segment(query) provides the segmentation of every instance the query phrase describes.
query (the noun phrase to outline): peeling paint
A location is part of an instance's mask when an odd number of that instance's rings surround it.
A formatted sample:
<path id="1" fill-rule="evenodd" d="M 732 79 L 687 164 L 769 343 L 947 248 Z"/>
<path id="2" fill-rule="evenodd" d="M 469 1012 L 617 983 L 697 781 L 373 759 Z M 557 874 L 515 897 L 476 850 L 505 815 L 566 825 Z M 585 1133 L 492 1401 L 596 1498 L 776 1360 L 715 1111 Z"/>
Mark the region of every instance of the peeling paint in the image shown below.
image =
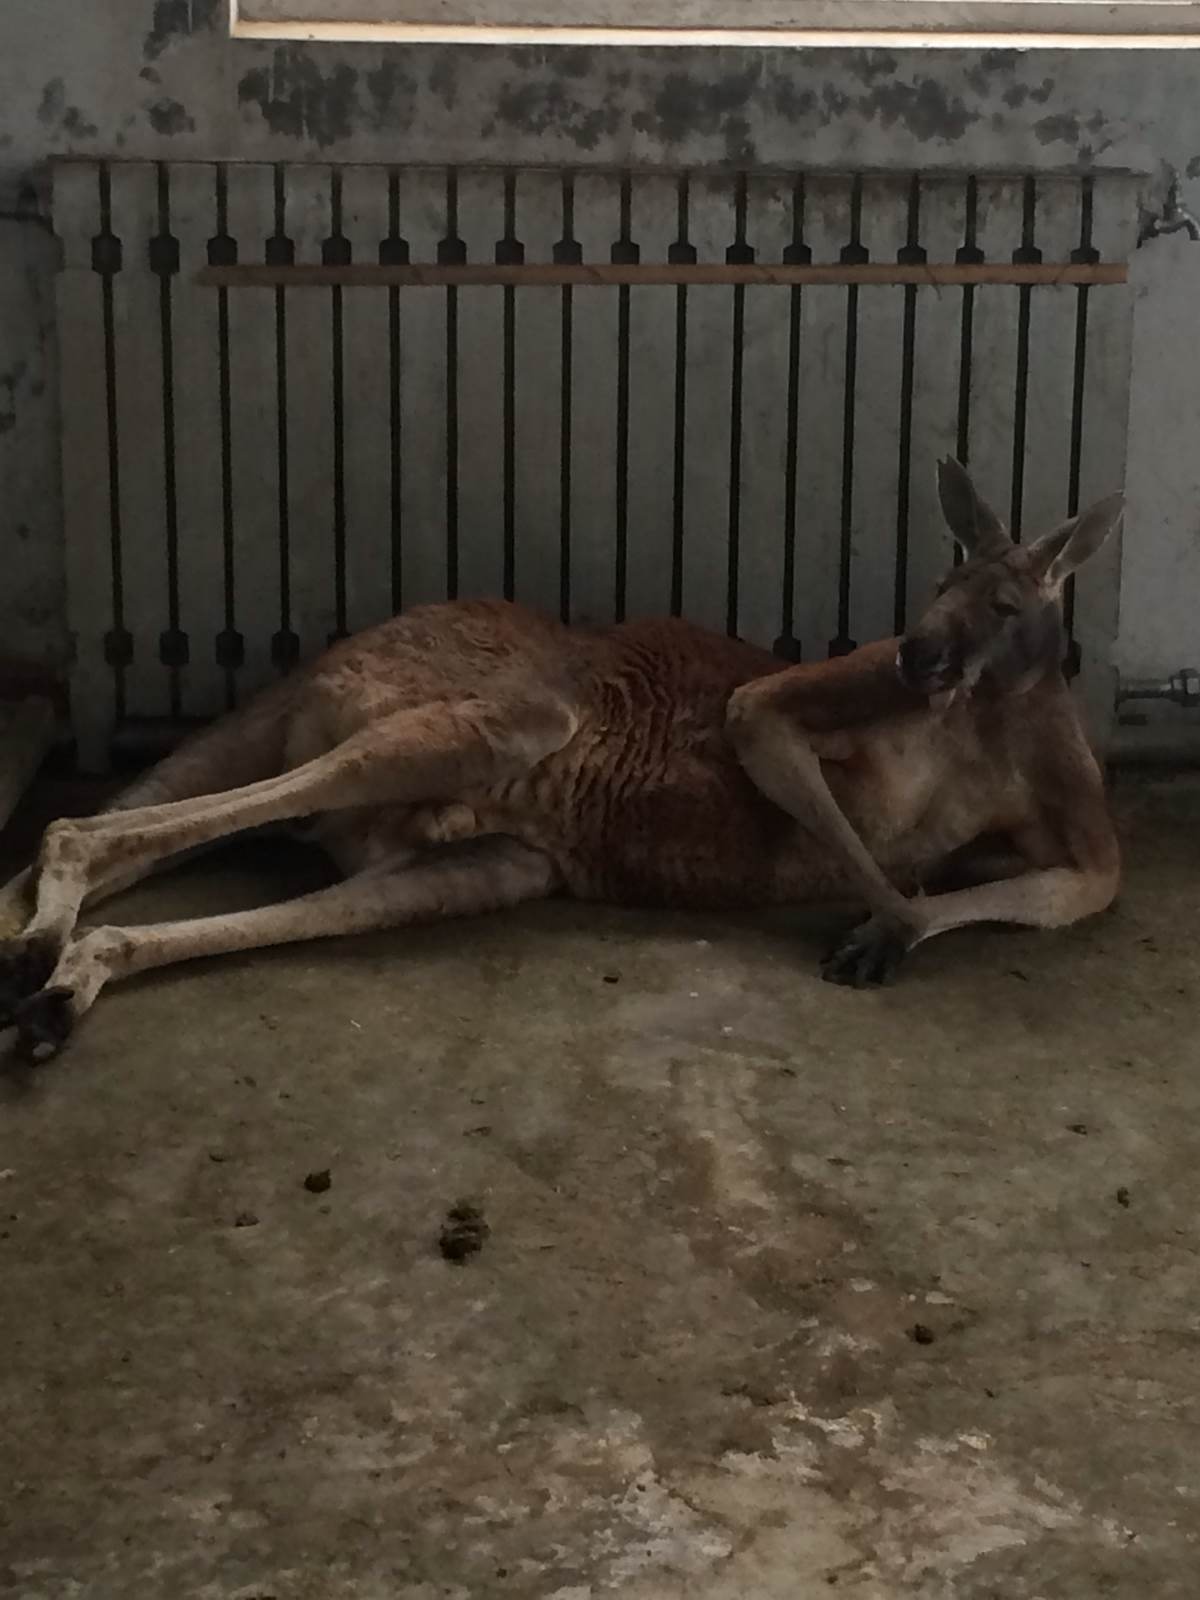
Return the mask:
<path id="1" fill-rule="evenodd" d="M 182 104 L 177 101 L 163 97 L 147 107 L 147 117 L 156 132 L 168 137 L 195 130 L 195 123 Z"/>

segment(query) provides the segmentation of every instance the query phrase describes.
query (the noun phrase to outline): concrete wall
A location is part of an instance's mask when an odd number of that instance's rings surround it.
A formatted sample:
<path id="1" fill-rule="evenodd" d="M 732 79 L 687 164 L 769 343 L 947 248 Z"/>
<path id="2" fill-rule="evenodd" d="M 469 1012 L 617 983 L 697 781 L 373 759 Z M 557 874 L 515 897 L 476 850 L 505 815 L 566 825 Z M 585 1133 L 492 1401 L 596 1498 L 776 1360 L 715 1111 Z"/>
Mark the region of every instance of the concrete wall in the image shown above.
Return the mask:
<path id="1" fill-rule="evenodd" d="M 1200 54 L 1150 52 L 593 50 L 468 47 L 274 46 L 228 39 L 223 0 L 5 0 L 0 12 L 0 213 L 19 209 L 22 191 L 51 155 L 175 158 L 537 163 L 651 166 L 762 165 L 914 170 L 1132 170 L 1148 174 L 1147 197 L 1154 199 L 1163 162 L 1185 175 L 1184 198 L 1199 202 L 1200 149 Z M 1200 369 L 1182 332 L 1200 316 L 1200 244 L 1158 240 L 1141 253 L 1124 616 L 1120 654 L 1123 671 L 1160 674 L 1197 655 L 1193 618 L 1200 593 L 1200 456 L 1191 445 L 1200 423 Z M 0 647 L 54 657 L 62 648 L 53 614 L 61 581 L 51 412 L 44 387 L 51 360 L 52 248 L 37 227 L 12 222 L 0 236 L 0 533 L 6 553 L 0 581 Z"/>
<path id="2" fill-rule="evenodd" d="M 1122 585 L 1123 605 L 1118 664 L 1125 675 L 1154 675 L 1174 665 L 1200 665 L 1200 366 L 1193 334 L 1200 308 L 1200 245 L 1179 234 L 1160 239 L 1140 252 L 1136 279 L 1135 326 L 1127 485 L 1132 511 L 1123 550 Z"/>
<path id="3" fill-rule="evenodd" d="M 54 664 L 63 659 L 66 642 L 64 609 L 65 602 L 53 284 L 59 251 L 56 242 L 45 229 L 12 220 L 0 220 L 0 673 L 8 661 Z"/>

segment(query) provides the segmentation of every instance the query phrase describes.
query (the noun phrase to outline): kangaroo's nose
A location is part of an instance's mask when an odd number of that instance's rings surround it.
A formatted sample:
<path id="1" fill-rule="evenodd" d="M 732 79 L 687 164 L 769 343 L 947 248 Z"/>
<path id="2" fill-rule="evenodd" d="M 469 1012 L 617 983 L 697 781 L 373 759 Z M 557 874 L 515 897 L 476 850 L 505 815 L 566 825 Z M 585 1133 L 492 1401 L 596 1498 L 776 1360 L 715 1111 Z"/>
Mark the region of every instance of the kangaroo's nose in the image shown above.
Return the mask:
<path id="1" fill-rule="evenodd" d="M 897 662 L 902 679 L 911 684 L 917 684 L 938 674 L 948 665 L 948 653 L 943 643 L 936 639 L 925 639 L 918 637 L 905 637 L 899 648 Z"/>

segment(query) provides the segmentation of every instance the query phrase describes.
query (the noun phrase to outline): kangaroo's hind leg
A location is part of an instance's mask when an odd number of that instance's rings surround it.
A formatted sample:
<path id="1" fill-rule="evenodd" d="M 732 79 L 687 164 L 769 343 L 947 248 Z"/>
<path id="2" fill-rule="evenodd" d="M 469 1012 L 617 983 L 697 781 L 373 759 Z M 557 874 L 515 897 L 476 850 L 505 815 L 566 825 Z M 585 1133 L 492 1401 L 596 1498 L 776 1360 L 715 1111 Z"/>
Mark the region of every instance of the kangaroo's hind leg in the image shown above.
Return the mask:
<path id="1" fill-rule="evenodd" d="M 400 710 L 366 726 L 325 753 L 279 774 L 219 793 L 141 807 L 53 825 L 42 844 L 34 919 L 14 954 L 13 965 L 32 945 L 42 964 L 52 955 L 48 971 L 39 969 L 31 991 L 29 963 L 18 969 L 26 995 L 42 987 L 56 964 L 88 892 L 119 874 L 143 876 L 159 862 L 241 831 L 273 823 L 362 807 L 408 806 L 439 802 L 518 777 L 571 740 L 578 723 L 573 708 L 555 695 L 533 687 L 521 696 L 433 703 Z"/>
<path id="2" fill-rule="evenodd" d="M 558 871 L 548 857 L 510 838 L 495 835 L 437 848 L 411 863 L 405 855 L 396 865 L 382 863 L 323 890 L 289 901 L 236 913 L 142 927 L 101 927 L 88 930 L 68 943 L 47 988 L 23 1002 L 18 1011 L 18 1050 L 32 1061 L 42 1061 L 56 1053 L 107 982 L 154 968 L 205 956 L 492 911 L 549 895 L 558 886 Z"/>
<path id="3" fill-rule="evenodd" d="M 99 815 L 112 818 L 142 807 L 189 799 L 270 777 L 282 770 L 288 711 L 292 697 L 291 685 L 285 683 L 270 688 L 243 708 L 193 736 L 119 793 Z M 81 902 L 72 909 L 69 896 L 61 898 L 54 894 L 53 847 L 48 843 L 54 824 L 43 841 L 39 859 L 0 888 L 0 1028 L 6 1024 L 19 1001 L 39 989 L 48 978 L 82 907 L 95 905 L 133 885 L 161 864 L 124 861 L 91 875 Z M 43 895 L 42 876 L 50 872 Z"/>

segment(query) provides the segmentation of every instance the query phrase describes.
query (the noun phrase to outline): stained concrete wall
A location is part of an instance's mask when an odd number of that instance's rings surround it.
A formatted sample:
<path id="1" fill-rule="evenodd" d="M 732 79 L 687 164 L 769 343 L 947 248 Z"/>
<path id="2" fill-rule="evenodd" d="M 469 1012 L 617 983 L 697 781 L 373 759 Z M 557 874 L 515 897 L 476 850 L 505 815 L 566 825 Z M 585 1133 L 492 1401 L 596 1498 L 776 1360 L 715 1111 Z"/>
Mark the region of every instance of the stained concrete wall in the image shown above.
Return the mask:
<path id="1" fill-rule="evenodd" d="M 0 10 L 0 211 L 11 212 L 52 155 L 273 160 L 298 159 L 662 166 L 762 165 L 915 170 L 1131 170 L 1146 173 L 1152 200 L 1163 162 L 1200 181 L 1200 53 L 1156 52 L 610 49 L 399 46 L 270 45 L 227 38 L 224 0 L 5 0 Z M 1179 334 L 1200 315 L 1200 246 L 1161 240 L 1148 247 L 1140 281 L 1121 665 L 1139 675 L 1161 674 L 1195 654 L 1193 613 L 1200 595 L 1200 458 L 1191 441 L 1200 429 L 1200 367 Z M 61 584 L 52 411 L 40 390 L 51 362 L 52 249 L 36 226 L 11 223 L 0 238 L 0 410 L 6 443 L 0 456 L 0 644 L 52 658 L 62 651 L 56 604 Z M 1200 201 L 1200 182 L 1185 183 L 1184 197 Z"/>

